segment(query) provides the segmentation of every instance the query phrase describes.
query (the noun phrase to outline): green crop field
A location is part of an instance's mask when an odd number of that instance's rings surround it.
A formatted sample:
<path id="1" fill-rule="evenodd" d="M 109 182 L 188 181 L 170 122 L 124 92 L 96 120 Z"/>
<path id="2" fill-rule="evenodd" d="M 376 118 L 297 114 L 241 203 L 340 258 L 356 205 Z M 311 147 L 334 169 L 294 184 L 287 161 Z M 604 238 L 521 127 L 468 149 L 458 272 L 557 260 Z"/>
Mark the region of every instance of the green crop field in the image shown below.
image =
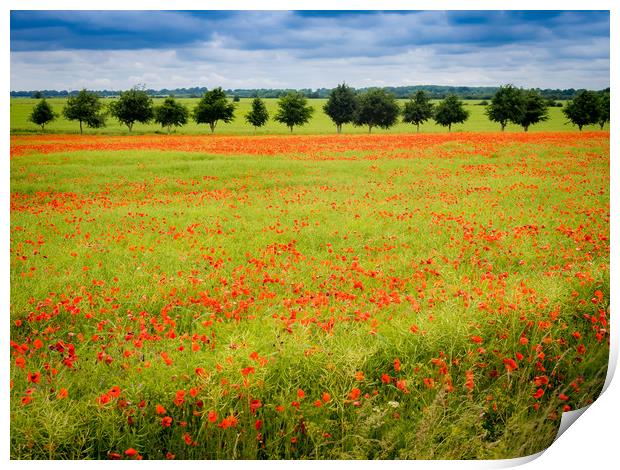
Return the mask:
<path id="1" fill-rule="evenodd" d="M 10 107 L 11 133 L 25 133 L 38 132 L 40 128 L 27 120 L 37 100 L 26 98 L 12 98 Z M 497 131 L 500 125 L 489 121 L 484 113 L 485 107 L 477 105 L 478 101 L 465 101 L 466 109 L 470 111 L 470 117 L 465 123 L 453 126 L 452 131 Z M 315 108 L 314 116 L 308 124 L 294 129 L 294 134 L 324 134 L 335 133 L 335 126 L 323 112 L 322 107 L 326 100 L 320 99 L 311 99 L 308 103 Z M 254 133 L 253 127 L 246 123 L 244 117 L 250 109 L 251 99 L 241 99 L 237 104 L 234 121 L 228 124 L 220 122 L 216 130 L 217 134 L 245 134 L 250 135 Z M 574 130 L 577 128 L 567 123 L 559 107 L 549 108 L 549 120 L 532 126 L 529 132 L 546 131 Z M 46 132 L 59 133 L 78 133 L 79 129 L 77 122 L 71 122 L 61 117 L 46 126 Z M 106 129 L 85 129 L 86 133 L 122 134 L 127 133 L 127 129 L 112 118 L 108 118 Z M 258 135 L 290 133 L 285 125 L 270 120 L 267 125 L 256 132 Z M 191 120 L 187 125 L 174 132 L 183 134 L 210 133 L 207 124 L 198 125 Z M 415 126 L 400 123 L 388 130 L 375 128 L 372 133 L 408 133 L 415 132 Z M 156 124 L 136 124 L 132 133 L 165 132 Z M 447 132 L 447 128 L 438 126 L 431 120 L 420 126 L 420 132 Z M 55 111 L 60 114 L 66 100 L 62 98 L 47 99 Z M 342 128 L 344 133 L 366 133 L 368 128 L 346 125 Z M 275 114 L 277 107 L 277 99 L 264 99 L 271 117 Z M 199 99 L 178 99 L 192 110 Z M 506 131 L 522 131 L 521 127 L 509 124 Z M 586 126 L 583 130 L 598 130 L 600 126 Z M 155 98 L 154 105 L 163 102 L 163 98 Z M 103 99 L 103 103 L 109 103 L 114 99 Z M 407 100 L 399 100 L 401 106 Z M 604 128 L 608 131 L 608 125 Z"/>

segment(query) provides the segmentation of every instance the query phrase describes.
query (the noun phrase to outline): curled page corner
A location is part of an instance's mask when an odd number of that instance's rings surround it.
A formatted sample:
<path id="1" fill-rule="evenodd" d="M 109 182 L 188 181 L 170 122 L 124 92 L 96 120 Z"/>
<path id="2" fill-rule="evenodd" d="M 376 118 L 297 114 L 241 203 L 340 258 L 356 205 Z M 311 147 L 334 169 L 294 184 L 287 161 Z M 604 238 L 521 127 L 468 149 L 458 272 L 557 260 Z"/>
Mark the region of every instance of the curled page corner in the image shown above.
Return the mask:
<path id="1" fill-rule="evenodd" d="M 554 442 L 582 415 L 589 407 L 590 405 L 574 410 L 563 412 L 561 416 L 561 420 Z"/>

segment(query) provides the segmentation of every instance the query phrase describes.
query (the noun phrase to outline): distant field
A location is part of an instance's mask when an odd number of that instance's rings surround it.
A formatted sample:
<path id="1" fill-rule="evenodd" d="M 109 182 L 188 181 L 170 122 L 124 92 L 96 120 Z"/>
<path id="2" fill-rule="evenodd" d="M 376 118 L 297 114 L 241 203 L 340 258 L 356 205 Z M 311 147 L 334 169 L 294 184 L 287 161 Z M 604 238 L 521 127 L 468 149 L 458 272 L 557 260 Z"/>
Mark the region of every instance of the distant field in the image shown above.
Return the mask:
<path id="1" fill-rule="evenodd" d="M 11 102 L 11 133 L 24 133 L 39 132 L 39 126 L 27 121 L 36 100 L 28 98 L 13 98 Z M 452 131 L 499 131 L 499 125 L 489 121 L 484 113 L 485 106 L 478 106 L 479 100 L 469 100 L 465 102 L 471 114 L 469 119 L 463 124 L 453 126 Z M 335 133 L 335 127 L 322 110 L 325 99 L 314 99 L 308 101 L 315 109 L 314 117 L 308 125 L 294 129 L 294 134 L 324 134 Z M 234 121 L 228 124 L 219 122 L 216 134 L 254 134 L 253 128 L 245 122 L 245 115 L 250 110 L 251 99 L 242 99 L 237 104 Z M 529 132 L 544 131 L 566 131 L 577 130 L 574 126 L 567 124 L 561 108 L 550 108 L 550 119 L 545 122 L 532 126 Z M 61 117 L 46 126 L 46 132 L 55 133 L 77 133 L 79 129 L 77 122 L 70 122 Z M 105 129 L 85 129 L 86 133 L 120 134 L 127 133 L 127 128 L 109 117 Z M 287 127 L 271 120 L 255 134 L 289 134 Z M 209 133 L 208 125 L 198 125 L 192 121 L 175 132 L 186 134 Z M 373 133 L 408 133 L 415 132 L 415 126 L 400 123 L 389 130 L 373 129 Z M 162 132 L 162 127 L 153 123 L 145 125 L 137 123 L 134 127 L 133 134 Z M 430 121 L 420 127 L 420 132 L 447 132 L 447 128 L 441 127 Z M 64 98 L 47 99 L 56 112 L 60 114 L 66 102 Z M 367 133 L 367 128 L 344 125 L 343 133 Z M 277 109 L 277 99 L 264 99 L 271 117 Z M 192 110 L 199 98 L 187 98 L 178 100 L 186 105 Z M 509 124 L 506 131 L 521 131 L 521 127 Z M 599 130 L 599 126 L 587 126 L 583 130 Z M 154 99 L 155 104 L 160 104 L 164 99 Z M 107 103 L 114 99 L 102 99 Z M 399 100 L 401 104 L 408 100 Z M 608 124 L 604 130 L 609 129 Z"/>

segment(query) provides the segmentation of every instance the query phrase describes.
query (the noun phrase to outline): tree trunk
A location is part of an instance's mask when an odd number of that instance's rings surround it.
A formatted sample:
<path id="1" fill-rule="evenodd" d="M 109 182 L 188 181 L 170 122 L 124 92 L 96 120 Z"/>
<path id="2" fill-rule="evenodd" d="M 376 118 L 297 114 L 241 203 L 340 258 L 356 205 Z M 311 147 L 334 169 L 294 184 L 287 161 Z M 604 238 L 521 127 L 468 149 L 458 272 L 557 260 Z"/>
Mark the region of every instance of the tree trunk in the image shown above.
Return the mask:
<path id="1" fill-rule="evenodd" d="M 451 130 L 451 124 L 448 124 L 448 129 L 450 133 Z"/>
<path id="2" fill-rule="evenodd" d="M 501 124 L 501 131 L 503 132 L 505 129 L 506 125 L 507 124 L 503 122 L 499 124 Z"/>
<path id="3" fill-rule="evenodd" d="M 128 131 L 131 132 L 132 132 L 133 123 L 129 123 L 127 124 L 128 128 Z"/>
<path id="4" fill-rule="evenodd" d="M 604 122 L 600 124 L 600 130 L 602 131 L 604 127 L 605 123 Z"/>
<path id="5" fill-rule="evenodd" d="M 372 125 L 369 125 L 369 128 L 368 133 L 370 134 L 371 133 Z"/>
<path id="6" fill-rule="evenodd" d="M 80 134 L 83 134 L 82 120 L 79 120 L 80 128 Z"/>
<path id="7" fill-rule="evenodd" d="M 523 125 L 524 132 L 527 132 L 528 131 L 528 127 L 530 126 L 525 125 L 524 127 Z"/>
<path id="8" fill-rule="evenodd" d="M 291 134 L 293 131 L 293 126 L 289 126 L 290 132 Z"/>
<path id="9" fill-rule="evenodd" d="M 166 126 L 168 127 L 168 134 L 172 133 L 171 132 L 171 125 Z"/>
<path id="10" fill-rule="evenodd" d="M 337 124 L 337 133 L 340 134 L 341 132 L 342 124 Z M 601 128 L 602 130 L 602 127 Z"/>
<path id="11" fill-rule="evenodd" d="M 419 128 L 420 124 L 418 122 L 417 127 L 417 133 L 419 133 Z"/>
<path id="12" fill-rule="evenodd" d="M 583 131 L 582 130 L 583 125 L 578 125 L 579 131 Z"/>
<path id="13" fill-rule="evenodd" d="M 44 130 L 44 128 L 45 124 L 43 124 L 45 123 L 41 124 L 41 128 L 43 132 Z M 602 127 L 601 128 L 602 130 Z"/>
<path id="14" fill-rule="evenodd" d="M 215 128 L 216 126 L 216 122 L 211 122 L 213 123 L 209 123 L 210 128 L 212 133 L 214 133 Z"/>

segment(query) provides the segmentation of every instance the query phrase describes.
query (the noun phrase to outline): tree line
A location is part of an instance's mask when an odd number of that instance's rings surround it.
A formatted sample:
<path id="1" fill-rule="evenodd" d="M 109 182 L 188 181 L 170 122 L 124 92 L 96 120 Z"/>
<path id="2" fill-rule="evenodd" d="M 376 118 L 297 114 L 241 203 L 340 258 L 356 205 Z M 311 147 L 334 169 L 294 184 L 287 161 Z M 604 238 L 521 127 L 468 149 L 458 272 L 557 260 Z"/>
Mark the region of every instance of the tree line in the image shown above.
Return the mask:
<path id="1" fill-rule="evenodd" d="M 172 97 L 167 97 L 161 105 L 154 107 L 152 98 L 145 90 L 136 87 L 120 93 L 119 98 L 105 107 L 98 94 L 82 89 L 77 95 L 69 97 L 61 113 L 67 120 L 78 121 L 81 134 L 85 125 L 91 128 L 105 127 L 107 115 L 111 116 L 127 127 L 130 133 L 136 122 L 143 123 L 156 122 L 171 132 L 172 128 L 186 125 L 190 117 L 198 124 L 207 124 L 213 134 L 219 122 L 231 122 L 235 116 L 235 103 L 230 101 L 221 87 L 206 91 L 192 111 Z M 431 102 L 431 96 L 423 90 L 417 90 L 402 107 L 398 104 L 396 95 L 385 89 L 372 89 L 360 93 L 343 83 L 330 91 L 323 110 L 336 126 L 336 131 L 340 133 L 344 124 L 367 127 L 369 133 L 376 127 L 387 129 L 396 124 L 401 116 L 403 122 L 415 125 L 418 132 L 420 125 L 432 119 L 438 124 L 451 130 L 452 125 L 466 122 L 470 114 L 459 97 L 452 93 L 436 104 Z M 548 119 L 548 101 L 535 89 L 525 90 L 509 84 L 498 88 L 486 107 L 485 112 L 490 121 L 499 123 L 502 132 L 508 123 L 519 125 L 526 131 L 533 125 Z M 562 110 L 569 122 L 581 129 L 584 125 L 599 124 L 602 129 L 610 118 L 610 93 L 608 89 L 602 92 L 580 91 Z M 272 119 L 285 125 L 293 132 L 294 127 L 308 123 L 314 113 L 314 108 L 308 104 L 307 96 L 297 91 L 290 91 L 278 99 L 278 108 Z M 258 129 L 266 124 L 270 117 L 263 100 L 257 97 L 253 99 L 250 111 L 244 116 L 247 123 Z M 43 128 L 58 116 L 44 97 L 35 105 L 29 119 Z"/>
<path id="2" fill-rule="evenodd" d="M 411 85 L 409 86 L 398 86 L 382 87 L 387 91 L 394 94 L 397 98 L 405 99 L 419 91 L 425 91 L 433 99 L 442 99 L 453 93 L 465 100 L 489 100 L 499 88 L 497 87 L 448 86 L 444 85 Z M 227 96 L 237 98 L 279 98 L 292 91 L 300 91 L 306 98 L 315 99 L 323 99 L 328 97 L 331 92 L 331 88 L 304 88 L 300 89 L 280 88 L 261 88 L 259 89 L 228 89 L 224 90 Z M 208 89 L 204 87 L 188 87 L 190 88 L 160 89 L 146 89 L 147 94 L 153 97 L 166 97 L 171 96 L 189 98 L 200 98 Z M 77 95 L 78 91 L 70 90 L 32 90 L 30 91 L 10 91 L 10 97 L 28 97 L 38 99 L 45 97 L 50 98 L 64 98 Z M 549 100 L 571 100 L 582 90 L 572 88 L 566 89 L 542 89 L 535 89 L 545 98 Z M 97 91 L 98 95 L 104 97 L 116 97 L 120 94 L 118 90 L 109 90 L 105 89 Z M 358 88 L 358 92 L 368 92 L 370 88 Z"/>

